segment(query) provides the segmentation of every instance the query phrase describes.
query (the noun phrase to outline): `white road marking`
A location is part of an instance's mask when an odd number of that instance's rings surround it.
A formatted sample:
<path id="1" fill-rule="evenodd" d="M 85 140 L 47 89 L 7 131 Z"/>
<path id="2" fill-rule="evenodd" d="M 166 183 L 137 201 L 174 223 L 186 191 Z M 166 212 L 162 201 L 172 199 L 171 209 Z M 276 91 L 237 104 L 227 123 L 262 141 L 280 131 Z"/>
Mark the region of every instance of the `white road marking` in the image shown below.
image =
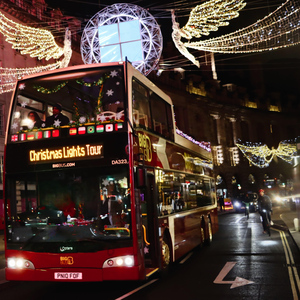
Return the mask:
<path id="1" fill-rule="evenodd" d="M 194 253 L 191 253 L 187 255 L 184 259 L 180 261 L 180 264 L 186 263 L 184 262 L 189 259 L 192 255 Z"/>
<path id="2" fill-rule="evenodd" d="M 285 254 L 288 270 L 291 286 L 293 297 L 294 300 L 298 300 L 297 288 L 298 286 L 298 290 L 300 293 L 300 283 L 299 276 L 297 271 L 292 253 L 290 247 L 286 238 L 286 233 L 280 230 L 276 230 L 279 231 L 283 246 Z"/>
<path id="3" fill-rule="evenodd" d="M 157 281 L 159 279 L 155 279 L 151 281 L 136 289 L 120 297 L 115 299 L 116 300 L 121 300 L 126 298 L 140 290 Z"/>
<path id="4" fill-rule="evenodd" d="M 227 262 L 214 281 L 215 284 L 231 284 L 230 290 L 231 289 L 249 284 L 253 284 L 254 282 L 243 278 L 237 277 L 236 277 L 234 281 L 223 281 L 223 280 L 225 277 L 235 265 L 237 263 L 235 262 Z"/>

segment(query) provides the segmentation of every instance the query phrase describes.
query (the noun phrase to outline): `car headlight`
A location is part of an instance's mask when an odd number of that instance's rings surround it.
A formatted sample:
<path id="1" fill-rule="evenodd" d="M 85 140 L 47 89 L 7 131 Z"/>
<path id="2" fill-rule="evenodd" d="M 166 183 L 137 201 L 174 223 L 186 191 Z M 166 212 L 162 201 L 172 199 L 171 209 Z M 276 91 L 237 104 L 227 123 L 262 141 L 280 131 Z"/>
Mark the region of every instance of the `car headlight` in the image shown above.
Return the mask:
<path id="1" fill-rule="evenodd" d="M 242 205 L 238 202 L 235 202 L 234 205 L 236 207 L 240 207 Z"/>

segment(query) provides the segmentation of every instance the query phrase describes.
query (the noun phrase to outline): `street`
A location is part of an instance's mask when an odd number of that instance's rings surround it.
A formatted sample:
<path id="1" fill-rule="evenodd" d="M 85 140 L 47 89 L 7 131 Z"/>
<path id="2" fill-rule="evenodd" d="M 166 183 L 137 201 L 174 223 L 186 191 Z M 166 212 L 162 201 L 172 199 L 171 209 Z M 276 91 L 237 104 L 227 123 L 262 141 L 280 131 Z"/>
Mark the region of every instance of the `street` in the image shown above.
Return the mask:
<path id="1" fill-rule="evenodd" d="M 288 232 L 273 228 L 270 237 L 263 233 L 258 213 L 251 213 L 248 221 L 243 213 L 228 212 L 219 216 L 219 230 L 210 246 L 196 249 L 175 264 L 167 276 L 160 277 L 155 275 L 146 282 L 120 282 L 78 283 L 9 282 L 0 285 L 0 291 L 1 299 L 67 299 L 94 298 L 107 300 L 112 299 L 127 299 L 131 300 L 144 299 L 183 299 L 187 300 L 206 299 L 298 299 L 299 295 L 299 251 Z M 280 217 L 280 207 L 274 207 L 273 221 Z M 3 256 L 1 256 L 1 268 L 3 268 Z"/>

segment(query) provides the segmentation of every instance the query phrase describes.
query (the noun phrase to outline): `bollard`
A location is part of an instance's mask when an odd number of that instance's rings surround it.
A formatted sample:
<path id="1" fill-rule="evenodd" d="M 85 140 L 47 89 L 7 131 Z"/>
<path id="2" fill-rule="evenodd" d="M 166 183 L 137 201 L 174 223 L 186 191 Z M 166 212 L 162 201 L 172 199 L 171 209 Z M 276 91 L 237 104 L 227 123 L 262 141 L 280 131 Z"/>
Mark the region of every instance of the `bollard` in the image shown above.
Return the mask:
<path id="1" fill-rule="evenodd" d="M 299 220 L 300 219 L 296 218 L 294 220 L 295 231 L 297 231 L 298 233 L 299 229 Z"/>

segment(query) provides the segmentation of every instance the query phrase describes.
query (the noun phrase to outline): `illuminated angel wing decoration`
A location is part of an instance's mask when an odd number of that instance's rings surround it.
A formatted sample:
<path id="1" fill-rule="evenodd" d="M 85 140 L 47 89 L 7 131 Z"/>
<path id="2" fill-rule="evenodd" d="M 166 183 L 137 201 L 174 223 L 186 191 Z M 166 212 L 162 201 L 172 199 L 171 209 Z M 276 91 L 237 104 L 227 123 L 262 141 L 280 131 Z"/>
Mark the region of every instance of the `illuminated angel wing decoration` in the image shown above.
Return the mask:
<path id="1" fill-rule="evenodd" d="M 55 41 L 54 37 L 50 31 L 43 29 L 25 26 L 14 22 L 3 15 L 5 14 L 0 13 L 0 23 L 1 21 L 0 31 L 6 38 L 7 42 L 12 44 L 12 48 L 20 51 L 21 54 L 27 54 L 32 57 L 36 57 L 40 60 L 44 58 L 48 60 L 52 58 L 57 59 L 61 57 L 64 53 L 64 49 L 58 46 Z"/>
<path id="2" fill-rule="evenodd" d="M 292 163 L 293 157 L 297 154 L 297 149 L 296 144 L 292 143 L 280 142 L 277 149 L 269 149 L 267 145 L 248 146 L 240 144 L 236 144 L 236 145 L 250 162 L 252 164 L 260 168 L 268 167 L 273 158 L 278 157 L 289 163 Z"/>
<path id="3" fill-rule="evenodd" d="M 195 7 L 191 12 L 187 23 L 181 30 L 181 36 L 189 40 L 193 37 L 199 38 L 204 35 L 206 36 L 210 34 L 211 31 L 217 31 L 219 27 L 229 25 L 228 21 L 239 16 L 239 11 L 245 7 L 246 3 L 242 2 L 245 0 L 212 0 L 204 3 Z"/>
<path id="4" fill-rule="evenodd" d="M 58 59 L 63 56 L 62 60 L 43 66 L 28 68 L 0 68 L 1 81 L 0 88 L 0 94 L 12 91 L 16 80 L 26 75 L 29 75 L 44 71 L 67 67 L 70 61 L 72 55 L 71 42 L 71 33 L 68 28 L 66 28 L 64 44 L 63 48 L 57 45 L 51 32 L 47 30 L 25 26 L 14 22 L 6 17 L 0 12 L 0 32 L 6 37 L 6 41 L 11 44 L 13 49 L 19 50 L 21 54 L 27 54 L 32 57 L 36 57 L 40 60 L 44 58 L 47 60 L 52 59 Z"/>
<path id="5" fill-rule="evenodd" d="M 190 42 L 190 41 L 182 43 L 182 47 L 204 51 L 219 53 L 246 53 L 259 52 L 278 49 L 284 47 L 296 45 L 300 43 L 300 17 L 299 0 L 288 0 L 271 13 L 260 20 L 249 26 L 226 35 L 201 41 Z M 203 11 L 203 15 L 207 17 L 206 23 L 202 25 L 202 20 L 206 17 L 200 17 L 198 22 L 196 18 L 191 19 L 193 23 L 189 21 L 180 31 L 181 36 L 186 38 L 195 37 L 209 33 L 210 29 L 217 29 L 216 21 L 210 19 L 213 14 L 209 9 Z M 221 26 L 228 25 L 227 19 L 220 19 L 218 23 Z M 212 5 L 220 2 L 220 0 L 206 2 Z M 233 1 L 223 0 L 224 3 L 234 3 Z M 231 13 L 230 17 L 236 17 L 238 14 Z M 217 10 L 216 16 L 220 16 Z M 195 32 L 192 34 L 194 28 Z M 197 11 L 201 8 L 201 5 Z M 209 26 L 205 25 L 207 23 Z"/>
<path id="6" fill-rule="evenodd" d="M 184 44 L 181 40 L 182 34 L 181 36 L 179 25 L 180 24 L 175 21 L 175 14 L 173 9 L 172 12 L 172 21 L 173 23 L 172 28 L 173 30 L 172 34 L 172 38 L 173 40 L 175 45 L 181 54 L 183 55 L 196 65 L 199 69 L 200 67 L 200 63 L 195 58 L 187 49 L 184 45 Z"/>
<path id="7" fill-rule="evenodd" d="M 211 0 L 195 7 L 191 12 L 187 24 L 181 29 L 175 19 L 175 13 L 172 9 L 172 30 L 173 28 L 172 37 L 175 45 L 179 51 L 196 65 L 200 67 L 199 63 L 194 57 L 186 48 L 186 44 L 181 41 L 181 36 L 189 40 L 194 37 L 199 38 L 204 35 L 206 36 L 210 34 L 211 31 L 217 31 L 219 27 L 226 26 L 230 23 L 228 21 L 239 16 L 238 12 L 247 4 L 243 2 L 245 0 Z"/>

